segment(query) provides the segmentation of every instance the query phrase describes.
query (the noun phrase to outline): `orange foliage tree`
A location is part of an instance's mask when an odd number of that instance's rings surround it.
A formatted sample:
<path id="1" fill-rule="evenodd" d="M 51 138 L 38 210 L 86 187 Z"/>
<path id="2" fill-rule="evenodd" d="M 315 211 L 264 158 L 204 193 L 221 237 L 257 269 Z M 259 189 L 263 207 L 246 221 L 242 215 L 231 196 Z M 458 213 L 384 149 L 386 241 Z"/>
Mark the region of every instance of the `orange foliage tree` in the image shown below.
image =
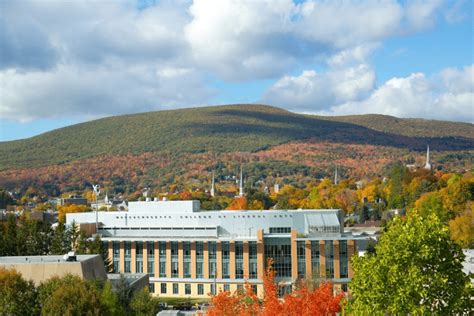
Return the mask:
<path id="1" fill-rule="evenodd" d="M 310 288 L 303 282 L 301 287 L 289 294 L 285 295 L 281 301 L 278 297 L 278 287 L 274 279 L 275 273 L 272 267 L 272 261 L 270 260 L 263 280 L 264 286 L 264 295 L 263 300 L 259 300 L 250 285 L 246 284 L 246 291 L 237 291 L 233 293 L 226 291 L 222 291 L 211 298 L 212 306 L 208 310 L 206 315 L 214 316 L 221 315 L 252 316 L 256 315 L 265 316 L 284 316 L 297 315 L 306 316 L 335 315 L 341 311 L 341 300 L 345 297 L 343 293 L 334 294 L 334 290 L 331 283 L 324 283 L 318 287 Z"/>
<path id="2" fill-rule="evenodd" d="M 228 210 L 244 210 L 248 209 L 248 205 L 247 198 L 245 197 L 235 197 L 232 201 L 230 205 L 225 209 Z"/>

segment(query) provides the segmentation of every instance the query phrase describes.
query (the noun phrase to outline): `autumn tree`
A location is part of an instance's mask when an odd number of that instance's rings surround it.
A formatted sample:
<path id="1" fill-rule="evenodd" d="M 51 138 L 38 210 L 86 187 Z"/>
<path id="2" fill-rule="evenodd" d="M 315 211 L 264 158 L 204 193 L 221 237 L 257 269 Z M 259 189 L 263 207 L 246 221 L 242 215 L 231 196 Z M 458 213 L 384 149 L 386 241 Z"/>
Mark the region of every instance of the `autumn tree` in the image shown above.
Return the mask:
<path id="1" fill-rule="evenodd" d="M 342 293 L 334 295 L 333 285 L 326 283 L 318 287 L 310 288 L 304 283 L 297 289 L 280 300 L 278 296 L 278 287 L 275 281 L 275 273 L 272 267 L 272 262 L 270 258 L 268 265 L 263 281 L 264 283 L 264 296 L 261 302 L 252 290 L 251 286 L 247 283 L 245 291 L 238 291 L 231 293 L 227 291 L 223 291 L 212 297 L 212 306 L 206 314 L 211 316 L 224 315 L 234 315 L 238 316 L 249 315 L 273 316 L 284 315 L 293 315 L 297 314 L 303 316 L 336 315 L 341 309 L 340 304 L 343 297 Z"/>
<path id="2" fill-rule="evenodd" d="M 32 281 L 27 281 L 22 278 L 21 274 L 14 270 L 11 270 L 0 267 L 0 315 L 34 315 L 38 314 L 39 310 L 37 303 L 37 293 L 34 285 Z"/>
<path id="3" fill-rule="evenodd" d="M 465 212 L 460 215 L 449 221 L 449 226 L 451 234 L 451 238 L 456 242 L 462 247 L 472 249 L 474 246 L 474 202 L 469 202 L 466 206 Z"/>
<path id="4" fill-rule="evenodd" d="M 472 288 L 469 278 L 462 272 L 462 264 L 464 256 L 460 247 L 451 240 L 447 227 L 434 215 L 424 218 L 416 213 L 412 213 L 406 219 L 396 218 L 390 222 L 387 231 L 383 233 L 373 253 L 353 259 L 354 276 L 350 284 L 352 299 L 347 310 L 356 315 L 375 315 L 380 314 L 409 315 L 435 314 L 440 315 L 468 313 L 470 306 L 470 299 Z"/>
<path id="5" fill-rule="evenodd" d="M 230 204 L 226 209 L 227 210 L 247 210 L 248 208 L 247 198 L 244 196 L 242 197 L 235 197 Z"/>
<path id="6" fill-rule="evenodd" d="M 65 222 L 67 212 L 68 213 L 76 213 L 87 212 L 91 211 L 91 208 L 86 205 L 78 205 L 73 204 L 69 205 L 62 205 L 58 207 L 58 220 L 61 222 Z"/>

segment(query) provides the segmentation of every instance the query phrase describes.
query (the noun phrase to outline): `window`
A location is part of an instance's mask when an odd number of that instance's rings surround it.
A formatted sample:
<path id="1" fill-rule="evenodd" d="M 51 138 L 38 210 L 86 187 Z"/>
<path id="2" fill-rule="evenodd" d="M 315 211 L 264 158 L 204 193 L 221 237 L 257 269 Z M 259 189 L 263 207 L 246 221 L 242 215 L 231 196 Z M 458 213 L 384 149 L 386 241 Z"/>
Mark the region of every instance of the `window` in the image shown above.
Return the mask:
<path id="1" fill-rule="evenodd" d="M 208 242 L 208 246 L 209 264 L 209 277 L 212 278 L 216 277 L 216 255 L 217 247 L 216 242 Z"/>
<path id="2" fill-rule="evenodd" d="M 152 283 L 149 283 L 149 293 L 154 293 L 155 291 L 155 285 L 152 281 Z"/>
<path id="3" fill-rule="evenodd" d="M 257 294 L 258 296 L 258 290 L 257 285 L 252 285 L 252 290 L 256 296 Z"/>
<path id="4" fill-rule="evenodd" d="M 186 278 L 190 278 L 191 276 L 190 268 L 191 262 L 191 251 L 190 242 L 184 242 L 182 243 L 183 251 L 183 257 L 184 262 L 183 267 L 184 277 Z"/>
<path id="5" fill-rule="evenodd" d="M 230 278 L 230 272 L 229 268 L 230 260 L 230 249 L 229 242 L 224 241 L 221 246 L 222 256 L 222 277 L 223 279 L 227 279 Z"/>
<path id="6" fill-rule="evenodd" d="M 331 240 L 326 240 L 325 246 L 326 266 L 326 277 L 329 278 L 334 278 L 334 256 L 333 241 Z"/>
<path id="7" fill-rule="evenodd" d="M 230 290 L 230 285 L 228 284 L 224 284 L 224 291 L 225 291 L 229 292 Z"/>
<path id="8" fill-rule="evenodd" d="M 196 274 L 197 278 L 203 278 L 203 262 L 204 258 L 203 251 L 203 242 L 198 241 L 197 243 L 196 241 Z"/>
<path id="9" fill-rule="evenodd" d="M 198 295 L 204 295 L 204 288 L 203 284 L 198 284 L 197 287 Z"/>
<path id="10" fill-rule="evenodd" d="M 211 294 L 214 295 L 216 294 L 216 285 L 215 284 L 211 284 Z"/>
<path id="11" fill-rule="evenodd" d="M 191 295 L 191 284 L 185 284 L 185 295 Z"/>
<path id="12" fill-rule="evenodd" d="M 287 234 L 291 233 L 291 227 L 270 227 L 270 234 Z"/>
<path id="13" fill-rule="evenodd" d="M 347 241 L 345 240 L 341 240 L 340 243 L 340 249 L 339 247 L 340 255 L 340 277 L 343 278 L 347 278 L 348 276 L 348 264 L 347 245 Z"/>
<path id="14" fill-rule="evenodd" d="M 154 267 L 155 259 L 154 242 L 148 242 L 146 243 L 147 247 L 147 272 L 150 277 L 154 276 Z"/>
<path id="15" fill-rule="evenodd" d="M 143 273 L 143 242 L 135 242 L 135 250 L 136 256 L 135 261 L 136 269 L 136 273 Z"/>
<path id="16" fill-rule="evenodd" d="M 173 290 L 173 294 L 178 294 L 179 292 L 179 285 L 177 283 L 173 283 L 172 286 Z"/>
<path id="17" fill-rule="evenodd" d="M 171 242 L 171 265 L 172 273 L 171 277 L 175 278 L 179 276 L 179 272 L 178 255 L 178 242 Z"/>
<path id="18" fill-rule="evenodd" d="M 243 242 L 237 241 L 239 242 L 235 242 L 235 256 L 236 260 L 235 267 L 235 274 L 237 279 L 242 279 L 243 277 Z"/>
<path id="19" fill-rule="evenodd" d="M 312 271 L 313 277 L 318 278 L 320 277 L 320 252 L 319 241 L 311 241 L 311 257 Z"/>
<path id="20" fill-rule="evenodd" d="M 243 288 L 244 289 L 242 284 L 238 284 L 237 287 L 237 291 L 239 292 L 243 292 Z"/>
<path id="21" fill-rule="evenodd" d="M 166 242 L 159 241 L 159 277 L 167 277 L 166 272 L 166 266 L 167 262 L 166 257 Z"/>
<path id="22" fill-rule="evenodd" d="M 167 292 L 167 284 L 165 283 L 161 283 L 160 288 L 161 295 L 162 294 L 166 294 Z"/>
<path id="23" fill-rule="evenodd" d="M 124 269 L 124 273 L 130 273 L 131 271 L 131 251 L 132 247 L 131 246 L 131 242 L 124 242 L 124 250 L 125 256 Z"/>
<path id="24" fill-rule="evenodd" d="M 297 241 L 297 257 L 298 273 L 298 277 L 303 278 L 305 277 L 306 273 L 306 269 L 305 250 L 305 241 Z"/>
<path id="25" fill-rule="evenodd" d="M 289 238 L 278 238 L 280 239 L 273 244 L 265 242 L 265 262 L 268 262 L 268 258 L 273 258 L 273 268 L 276 273 L 276 277 L 291 277 L 291 246 Z"/>
<path id="26" fill-rule="evenodd" d="M 249 278 L 252 279 L 256 279 L 257 277 L 257 243 L 254 241 L 250 241 L 249 244 Z"/>
<path id="27" fill-rule="evenodd" d="M 120 242 L 113 241 L 113 269 L 115 273 L 121 272 L 120 271 Z"/>

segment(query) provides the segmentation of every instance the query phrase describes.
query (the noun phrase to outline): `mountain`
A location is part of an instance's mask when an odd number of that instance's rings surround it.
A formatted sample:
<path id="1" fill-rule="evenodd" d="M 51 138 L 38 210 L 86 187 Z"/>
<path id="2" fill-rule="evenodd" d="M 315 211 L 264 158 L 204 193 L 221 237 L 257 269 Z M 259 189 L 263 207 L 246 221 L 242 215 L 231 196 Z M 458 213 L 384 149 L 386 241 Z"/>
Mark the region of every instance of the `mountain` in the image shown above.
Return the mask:
<path id="1" fill-rule="evenodd" d="M 434 150 L 467 150 L 474 149 L 474 128 L 472 124 L 437 121 L 404 119 L 375 115 L 328 117 L 296 114 L 276 107 L 244 104 L 219 106 L 152 112 L 104 118 L 59 129 L 27 139 L 0 143 L 0 169 L 27 168 L 61 164 L 106 155 L 141 154 L 147 152 L 188 153 L 200 153 L 210 151 L 219 153 L 232 152 L 253 152 L 293 141 L 311 140 L 353 144 L 384 145 L 423 151 L 428 143 Z"/>
<path id="2" fill-rule="evenodd" d="M 49 195 L 56 195 L 62 192 L 82 191 L 93 183 L 100 183 L 105 190 L 118 192 L 133 193 L 147 186 L 166 192 L 173 189 L 203 190 L 208 188 L 212 171 L 216 174 L 220 190 L 235 190 L 235 178 L 241 163 L 245 165 L 246 185 L 263 188 L 277 183 L 299 185 L 315 179 L 333 175 L 335 165 L 341 177 L 360 178 L 384 175 L 389 165 L 398 161 L 423 166 L 427 144 L 432 151 L 432 164 L 439 170 L 464 170 L 472 168 L 474 157 L 474 129 L 473 124 L 412 119 L 402 119 L 379 115 L 328 117 L 297 114 L 272 106 L 243 104 L 195 108 L 125 115 L 105 118 L 62 128 L 27 139 L 0 143 L 0 187 L 24 192 L 29 188 L 39 188 Z"/>

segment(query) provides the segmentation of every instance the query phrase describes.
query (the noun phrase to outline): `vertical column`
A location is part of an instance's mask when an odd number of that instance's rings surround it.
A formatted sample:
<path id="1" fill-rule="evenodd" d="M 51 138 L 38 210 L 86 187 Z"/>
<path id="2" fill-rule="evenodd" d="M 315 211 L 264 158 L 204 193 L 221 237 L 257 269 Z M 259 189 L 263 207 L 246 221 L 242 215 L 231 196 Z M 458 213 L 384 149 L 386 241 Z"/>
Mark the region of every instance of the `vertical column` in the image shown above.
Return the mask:
<path id="1" fill-rule="evenodd" d="M 172 277 L 172 273 L 171 256 L 171 243 L 170 241 L 166 241 L 166 276 L 167 278 L 171 278 Z"/>
<path id="2" fill-rule="evenodd" d="M 203 243 L 203 254 L 204 258 L 203 263 L 203 277 L 206 279 L 210 278 L 209 277 L 209 258 L 208 243 L 209 242 L 205 241 Z"/>
<path id="3" fill-rule="evenodd" d="M 114 242 L 110 241 L 108 243 L 108 257 L 111 263 L 113 264 L 113 243 Z"/>
<path id="4" fill-rule="evenodd" d="M 229 244 L 229 273 L 230 279 L 235 279 L 236 277 L 235 271 L 236 269 L 236 264 L 235 247 L 235 243 L 234 241 L 230 241 Z"/>
<path id="5" fill-rule="evenodd" d="M 352 257 L 356 252 L 356 247 L 355 240 L 348 240 L 347 246 L 348 248 L 348 255 L 347 253 L 348 259 L 348 277 L 351 278 L 353 277 L 352 263 L 351 262 Z"/>
<path id="6" fill-rule="evenodd" d="M 154 241 L 153 246 L 155 250 L 154 251 L 154 265 L 155 277 L 159 277 L 159 245 L 158 241 Z"/>
<path id="7" fill-rule="evenodd" d="M 190 267 L 191 278 L 194 279 L 196 278 L 196 245 L 195 241 L 191 241 L 190 245 L 191 257 L 191 269 Z"/>
<path id="8" fill-rule="evenodd" d="M 135 241 L 131 241 L 131 273 L 136 273 L 136 243 Z"/>
<path id="9" fill-rule="evenodd" d="M 243 244 L 243 273 L 244 279 L 249 279 L 249 245 L 248 241 L 244 241 Z"/>
<path id="10" fill-rule="evenodd" d="M 184 242 L 180 241 L 178 243 L 178 277 L 180 278 L 184 278 L 184 258 L 183 243 Z"/>
<path id="11" fill-rule="evenodd" d="M 216 269 L 217 279 L 222 279 L 222 245 L 221 241 L 217 241 L 216 246 Z"/>
<path id="12" fill-rule="evenodd" d="M 298 277 L 298 271 L 297 252 L 297 240 L 296 242 L 297 235 L 297 231 L 292 229 L 291 234 L 291 274 L 292 280 L 296 280 Z"/>
<path id="13" fill-rule="evenodd" d="M 320 275 L 323 280 L 326 276 L 326 262 L 325 249 L 325 245 L 326 241 L 325 240 L 321 240 L 319 243 L 320 251 Z"/>
<path id="14" fill-rule="evenodd" d="M 143 273 L 148 273 L 148 247 L 147 249 L 148 243 L 145 241 L 143 241 Z"/>
<path id="15" fill-rule="evenodd" d="M 120 272 L 123 273 L 124 273 L 125 254 L 124 251 L 124 241 L 120 241 Z"/>
<path id="16" fill-rule="evenodd" d="M 340 279 L 340 244 L 339 240 L 334 240 L 333 243 L 334 264 L 334 278 L 336 279 Z"/>
<path id="17" fill-rule="evenodd" d="M 263 229 L 259 229 L 258 231 L 257 229 L 257 276 L 259 280 L 263 280 L 264 275 L 265 271 L 264 245 L 263 236 Z"/>
<path id="18" fill-rule="evenodd" d="M 306 275 L 306 279 L 312 279 L 312 266 L 311 247 L 311 242 L 310 240 L 306 240 L 305 243 L 305 257 Z"/>

